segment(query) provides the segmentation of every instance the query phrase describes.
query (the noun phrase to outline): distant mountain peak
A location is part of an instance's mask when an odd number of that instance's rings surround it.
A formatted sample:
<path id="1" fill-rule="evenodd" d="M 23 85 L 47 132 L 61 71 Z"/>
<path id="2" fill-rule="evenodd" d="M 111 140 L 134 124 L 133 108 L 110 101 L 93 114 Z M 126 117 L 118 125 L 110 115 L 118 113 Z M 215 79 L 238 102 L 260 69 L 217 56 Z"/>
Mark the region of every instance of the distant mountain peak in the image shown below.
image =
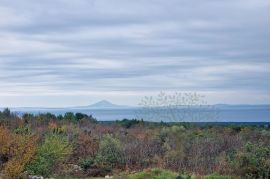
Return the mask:
<path id="1" fill-rule="evenodd" d="M 125 106 L 119 105 L 114 104 L 109 101 L 105 100 L 101 100 L 101 101 L 95 103 L 88 106 L 88 107 L 95 108 L 114 108 L 123 107 Z"/>
<path id="2" fill-rule="evenodd" d="M 114 105 L 114 104 L 106 100 L 102 100 L 93 104 L 91 105 Z"/>

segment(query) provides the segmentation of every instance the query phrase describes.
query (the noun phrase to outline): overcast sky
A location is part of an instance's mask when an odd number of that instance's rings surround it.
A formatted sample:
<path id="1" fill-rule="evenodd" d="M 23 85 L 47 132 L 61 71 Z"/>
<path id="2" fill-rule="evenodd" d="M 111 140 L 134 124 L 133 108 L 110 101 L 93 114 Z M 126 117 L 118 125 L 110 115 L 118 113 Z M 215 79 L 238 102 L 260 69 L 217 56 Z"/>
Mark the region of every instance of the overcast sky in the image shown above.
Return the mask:
<path id="1" fill-rule="evenodd" d="M 195 91 L 206 95 L 209 103 L 254 104 L 270 103 L 270 0 L 264 0 L 121 0 L 10 0 L 0 0 L 0 106 L 64 106 L 85 105 L 104 99 L 110 100 L 117 104 L 137 105 L 143 95 L 154 95 L 160 91 Z"/>

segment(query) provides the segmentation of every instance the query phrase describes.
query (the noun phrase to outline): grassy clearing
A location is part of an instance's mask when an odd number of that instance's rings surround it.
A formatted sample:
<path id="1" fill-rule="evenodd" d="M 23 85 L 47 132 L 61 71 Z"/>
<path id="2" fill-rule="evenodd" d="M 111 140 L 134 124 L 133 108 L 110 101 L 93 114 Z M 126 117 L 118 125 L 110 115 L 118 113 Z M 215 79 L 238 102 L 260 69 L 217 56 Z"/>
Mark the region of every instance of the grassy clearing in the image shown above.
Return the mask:
<path id="1" fill-rule="evenodd" d="M 144 170 L 144 171 L 129 175 L 123 178 L 128 179 L 194 179 L 198 178 L 203 179 L 231 179 L 234 177 L 227 176 L 223 176 L 212 174 L 214 175 L 203 176 L 197 177 L 199 176 L 180 175 L 179 174 L 168 170 L 158 169 L 153 169 L 149 170 Z"/>
<path id="2" fill-rule="evenodd" d="M 130 179 L 147 179 L 145 178 L 152 179 L 175 179 L 178 175 L 179 174 L 170 171 L 158 169 L 153 169 L 151 170 L 146 170 L 142 172 L 137 173 L 129 175 L 125 178 Z"/>

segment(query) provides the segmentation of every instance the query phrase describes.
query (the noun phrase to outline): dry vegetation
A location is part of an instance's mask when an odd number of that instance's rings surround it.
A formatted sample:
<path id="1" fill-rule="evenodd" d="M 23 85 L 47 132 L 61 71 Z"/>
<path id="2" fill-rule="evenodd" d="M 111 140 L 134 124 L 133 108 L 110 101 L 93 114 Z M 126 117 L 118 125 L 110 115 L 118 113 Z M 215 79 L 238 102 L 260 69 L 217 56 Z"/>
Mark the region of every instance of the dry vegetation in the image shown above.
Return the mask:
<path id="1" fill-rule="evenodd" d="M 118 174 L 122 174 L 128 178 L 153 178 L 152 174 L 157 174 L 162 178 L 178 177 L 182 177 L 201 176 L 212 175 L 214 179 L 223 176 L 254 178 L 268 178 L 270 173 L 270 131 L 269 126 L 207 126 L 201 127 L 186 123 L 171 124 L 163 123 L 151 123 L 135 120 L 126 120 L 109 123 L 99 123 L 90 115 L 68 113 L 63 116 L 56 116 L 52 114 L 41 114 L 37 115 L 27 114 L 19 118 L 7 109 L 0 113 L 0 173 L 4 174 L 5 178 L 25 178 L 28 174 L 45 176 L 83 178 Z M 151 168 L 167 169 L 152 172 Z M 145 170 L 144 172 L 127 176 L 128 174 Z"/>

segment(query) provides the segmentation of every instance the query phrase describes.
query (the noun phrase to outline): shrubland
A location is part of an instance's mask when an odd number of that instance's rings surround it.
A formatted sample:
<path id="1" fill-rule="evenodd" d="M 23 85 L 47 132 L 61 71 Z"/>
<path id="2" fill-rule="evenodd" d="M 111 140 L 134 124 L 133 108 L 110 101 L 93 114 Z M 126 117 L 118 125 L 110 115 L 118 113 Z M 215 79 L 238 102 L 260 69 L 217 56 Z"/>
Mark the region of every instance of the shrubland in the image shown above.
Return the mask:
<path id="1" fill-rule="evenodd" d="M 237 178 L 268 178 L 270 174 L 270 126 L 238 125 L 234 126 L 213 124 L 209 125 L 197 125 L 193 123 L 154 123 L 136 119 L 113 122 L 98 122 L 90 115 L 72 112 L 57 116 L 49 113 L 41 114 L 25 114 L 20 117 L 6 109 L 0 113 L 0 173 L 7 178 L 24 178 L 31 174 L 49 177 L 64 178 L 104 177 L 106 175 L 120 175 L 125 178 L 133 179 L 156 178 Z"/>

